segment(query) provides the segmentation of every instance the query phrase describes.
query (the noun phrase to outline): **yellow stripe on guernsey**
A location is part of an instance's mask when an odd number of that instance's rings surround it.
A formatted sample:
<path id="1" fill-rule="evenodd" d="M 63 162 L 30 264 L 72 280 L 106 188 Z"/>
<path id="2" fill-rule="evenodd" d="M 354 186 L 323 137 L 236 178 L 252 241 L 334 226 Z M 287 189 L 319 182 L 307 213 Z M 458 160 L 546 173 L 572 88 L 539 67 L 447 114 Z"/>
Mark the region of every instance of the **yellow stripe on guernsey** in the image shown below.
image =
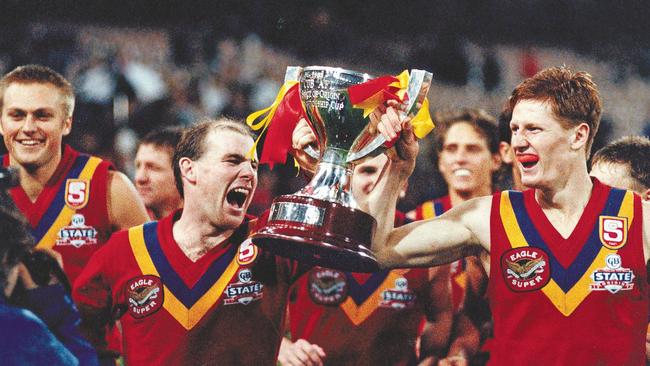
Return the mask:
<path id="1" fill-rule="evenodd" d="M 164 290 L 164 300 L 163 307 L 187 330 L 193 328 L 203 317 L 208 311 L 220 298 L 225 288 L 233 277 L 239 267 L 236 260 L 237 256 L 235 256 L 222 275 L 208 291 L 189 309 L 163 284 Z M 143 275 L 153 275 L 161 278 L 152 261 L 144 241 L 143 225 L 129 229 L 129 239 L 131 247 L 139 267 Z"/>
<path id="2" fill-rule="evenodd" d="M 434 201 L 430 200 L 422 204 L 422 215 L 423 219 L 427 219 L 432 218 L 436 216 Z"/>
<path id="3" fill-rule="evenodd" d="M 567 317 L 572 314 L 582 302 L 590 294 L 591 273 L 602 266 L 607 255 L 617 253 L 617 250 L 613 250 L 602 246 L 598 254 L 589 267 L 571 289 L 565 293 L 555 281 L 552 277 L 549 282 L 542 290 L 545 295 L 562 314 Z M 513 248 L 529 246 L 529 245 L 520 228 L 515 215 L 509 196 L 509 192 L 502 192 L 500 204 L 500 213 L 507 237 Z M 622 202 L 617 217 L 628 217 L 628 230 L 632 223 L 633 219 L 633 192 L 627 191 Z"/>
<path id="4" fill-rule="evenodd" d="M 48 230 L 37 244 L 36 248 L 41 249 L 50 249 L 54 247 L 57 240 L 57 236 L 60 229 L 70 223 L 72 218 L 72 217 L 77 211 L 64 204 L 61 211 Z M 77 178 L 78 179 L 87 181 L 89 185 L 88 192 L 90 192 L 90 181 L 96 169 L 102 160 L 96 157 L 90 157 L 85 166 Z"/>
<path id="5" fill-rule="evenodd" d="M 340 306 L 344 313 L 356 327 L 357 326 L 365 321 L 374 311 L 378 309 L 381 298 L 381 293 L 386 290 L 391 289 L 394 285 L 396 280 L 409 271 L 408 269 L 401 269 L 397 270 L 392 270 L 382 283 L 363 303 L 359 305 L 349 296 L 347 298 Z"/>

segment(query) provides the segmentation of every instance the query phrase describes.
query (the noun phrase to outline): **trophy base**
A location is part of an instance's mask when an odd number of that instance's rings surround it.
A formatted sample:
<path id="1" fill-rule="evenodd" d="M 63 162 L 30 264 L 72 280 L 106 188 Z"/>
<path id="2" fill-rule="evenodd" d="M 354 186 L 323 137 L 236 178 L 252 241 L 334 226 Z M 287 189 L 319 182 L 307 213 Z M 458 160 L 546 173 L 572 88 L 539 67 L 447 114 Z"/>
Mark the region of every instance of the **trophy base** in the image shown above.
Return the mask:
<path id="1" fill-rule="evenodd" d="M 255 244 L 278 255 L 294 259 L 307 264 L 354 272 L 374 272 L 380 269 L 374 256 L 367 246 L 371 241 L 376 225 L 375 219 L 370 215 L 360 210 L 347 207 L 337 203 L 302 196 L 286 195 L 275 198 L 267 222 L 251 238 Z"/>

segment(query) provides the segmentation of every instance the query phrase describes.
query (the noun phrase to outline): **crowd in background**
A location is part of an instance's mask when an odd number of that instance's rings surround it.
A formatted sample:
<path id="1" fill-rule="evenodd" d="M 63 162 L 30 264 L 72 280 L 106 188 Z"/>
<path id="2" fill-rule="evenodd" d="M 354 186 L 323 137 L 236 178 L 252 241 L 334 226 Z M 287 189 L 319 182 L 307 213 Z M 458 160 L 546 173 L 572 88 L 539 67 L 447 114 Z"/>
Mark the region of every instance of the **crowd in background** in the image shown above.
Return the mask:
<path id="1" fill-rule="evenodd" d="M 333 20 L 331 11 L 319 7 L 307 21 L 310 32 L 319 34 L 318 42 L 293 39 L 294 47 L 281 47 L 274 41 L 232 25 L 220 33 L 213 28 L 195 29 L 124 27 L 45 22 L 33 22 L 23 30 L 21 49 L 0 48 L 0 72 L 5 73 L 17 64 L 40 63 L 53 67 L 73 82 L 77 93 L 74 130 L 67 141 L 81 150 L 109 158 L 122 170 L 133 176 L 132 163 L 137 140 L 150 130 L 161 126 L 190 125 L 204 116 L 214 117 L 222 115 L 243 119 L 250 113 L 270 105 L 281 85 L 286 66 L 316 64 L 344 67 L 377 75 L 396 74 L 406 68 L 423 68 L 434 72 L 434 83 L 429 93 L 431 109 L 434 116 L 449 109 L 475 106 L 497 116 L 507 94 L 519 81 L 548 66 L 565 64 L 591 73 L 598 84 L 604 101 L 604 116 L 595 149 L 612 138 L 632 134 L 650 134 L 650 84 L 644 76 L 642 64 L 610 61 L 568 49 L 516 44 L 479 44 L 467 39 L 439 34 L 434 37 L 420 36 L 408 38 L 398 34 L 386 40 L 366 39 L 350 40 Z M 406 211 L 422 200 L 444 193 L 444 187 L 429 184 L 436 167 L 430 141 L 426 141 L 407 196 L 400 204 Z M 274 196 L 294 191 L 302 185 L 299 178 L 278 180 L 278 176 L 293 177 L 297 174 L 290 165 L 270 171 L 263 169 L 260 174 L 260 188 L 252 213 L 258 213 L 267 207 Z"/>

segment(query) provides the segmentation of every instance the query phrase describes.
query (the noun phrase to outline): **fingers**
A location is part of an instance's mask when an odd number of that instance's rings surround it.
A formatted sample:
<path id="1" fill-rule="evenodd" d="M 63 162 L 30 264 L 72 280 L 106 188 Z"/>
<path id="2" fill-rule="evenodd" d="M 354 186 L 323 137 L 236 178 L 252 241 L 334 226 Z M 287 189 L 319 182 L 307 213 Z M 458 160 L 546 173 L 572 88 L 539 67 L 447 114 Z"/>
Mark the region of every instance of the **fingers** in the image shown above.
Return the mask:
<path id="1" fill-rule="evenodd" d="M 286 349 L 286 352 L 281 352 L 279 359 L 283 366 L 323 366 L 323 360 L 326 356 L 324 351 L 320 346 L 310 343 L 304 339 L 300 339 Z"/>
<path id="2" fill-rule="evenodd" d="M 384 137 L 387 141 L 391 141 L 397 138 L 402 129 L 402 122 L 399 115 L 398 110 L 392 107 L 387 107 L 386 112 L 381 115 L 380 121 L 377 127 L 379 131 Z"/>
<path id="3" fill-rule="evenodd" d="M 293 132 L 292 137 L 292 147 L 296 150 L 303 150 L 307 145 L 317 142 L 316 137 L 311 128 L 305 119 L 301 118 Z"/>

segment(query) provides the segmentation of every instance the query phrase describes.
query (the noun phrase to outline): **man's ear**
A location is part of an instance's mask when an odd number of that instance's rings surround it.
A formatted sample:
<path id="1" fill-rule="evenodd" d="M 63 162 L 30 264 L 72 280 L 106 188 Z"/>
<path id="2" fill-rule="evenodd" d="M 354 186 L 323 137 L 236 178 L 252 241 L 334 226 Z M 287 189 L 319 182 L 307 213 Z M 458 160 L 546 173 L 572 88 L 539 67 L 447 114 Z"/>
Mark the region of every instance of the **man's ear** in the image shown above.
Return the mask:
<path id="1" fill-rule="evenodd" d="M 589 125 L 585 123 L 582 123 L 575 127 L 571 142 L 571 148 L 575 150 L 579 150 L 581 148 L 586 145 L 589 138 L 590 129 Z"/>
<path id="2" fill-rule="evenodd" d="M 499 152 L 502 162 L 506 164 L 512 164 L 514 160 L 513 157 L 511 145 L 507 142 L 501 141 L 499 144 Z"/>
<path id="3" fill-rule="evenodd" d="M 186 157 L 180 158 L 178 163 L 180 169 L 180 173 L 183 180 L 187 180 L 191 184 L 196 184 L 196 171 L 194 168 L 194 162 L 190 158 Z"/>
<path id="4" fill-rule="evenodd" d="M 67 136 L 71 131 L 72 125 L 72 117 L 66 117 L 64 121 L 63 136 Z"/>

